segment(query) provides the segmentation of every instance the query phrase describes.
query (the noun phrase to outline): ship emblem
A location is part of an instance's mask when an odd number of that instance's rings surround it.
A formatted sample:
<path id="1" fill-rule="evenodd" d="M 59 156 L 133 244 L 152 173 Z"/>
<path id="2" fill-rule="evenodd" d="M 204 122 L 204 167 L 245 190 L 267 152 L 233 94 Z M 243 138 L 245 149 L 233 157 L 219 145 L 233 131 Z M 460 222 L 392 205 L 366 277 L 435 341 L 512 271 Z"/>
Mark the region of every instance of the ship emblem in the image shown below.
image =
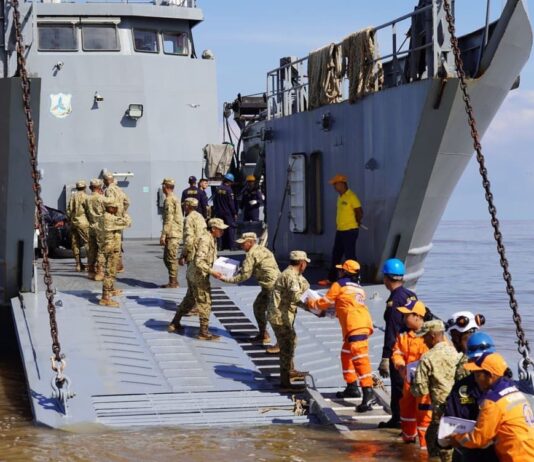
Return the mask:
<path id="1" fill-rule="evenodd" d="M 50 96 L 51 100 L 50 113 L 58 118 L 64 118 L 68 116 L 72 111 L 71 101 L 72 95 L 68 94 L 58 93 L 60 94 L 51 94 Z"/>

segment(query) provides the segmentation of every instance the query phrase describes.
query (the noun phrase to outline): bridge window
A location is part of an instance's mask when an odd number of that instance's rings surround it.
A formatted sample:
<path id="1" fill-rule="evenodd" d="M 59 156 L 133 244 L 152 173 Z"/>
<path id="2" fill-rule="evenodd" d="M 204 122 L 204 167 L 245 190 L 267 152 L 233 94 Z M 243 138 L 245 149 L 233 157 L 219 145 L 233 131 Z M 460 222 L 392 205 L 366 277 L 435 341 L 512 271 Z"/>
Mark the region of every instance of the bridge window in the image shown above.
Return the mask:
<path id="1" fill-rule="evenodd" d="M 76 28 L 74 24 L 39 24 L 38 29 L 39 51 L 77 51 L 78 47 L 76 31 Z"/>
<path id="2" fill-rule="evenodd" d="M 116 26 L 114 25 L 82 25 L 82 46 L 84 51 L 120 51 L 120 46 Z"/>
<path id="3" fill-rule="evenodd" d="M 162 33 L 163 43 L 163 51 L 165 54 L 180 55 L 188 55 L 188 35 L 185 33 L 166 33 Z"/>
<path id="4" fill-rule="evenodd" d="M 159 53 L 158 35 L 156 31 L 133 29 L 134 44 L 134 48 L 136 52 Z"/>

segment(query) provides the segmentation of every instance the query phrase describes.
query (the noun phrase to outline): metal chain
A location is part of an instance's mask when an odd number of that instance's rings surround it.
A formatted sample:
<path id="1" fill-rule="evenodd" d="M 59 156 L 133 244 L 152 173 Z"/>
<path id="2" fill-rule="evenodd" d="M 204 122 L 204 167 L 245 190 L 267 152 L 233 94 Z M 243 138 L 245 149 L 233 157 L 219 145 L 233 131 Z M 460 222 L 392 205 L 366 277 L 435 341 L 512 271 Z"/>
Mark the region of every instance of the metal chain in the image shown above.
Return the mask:
<path id="1" fill-rule="evenodd" d="M 11 0 L 11 4 L 13 8 L 13 22 L 15 30 L 17 60 L 18 68 L 17 73 L 21 80 L 24 114 L 25 112 L 27 134 L 34 194 L 37 217 L 37 225 L 39 233 L 39 238 L 42 250 L 42 266 L 44 273 L 44 281 L 46 288 L 46 296 L 48 303 L 48 309 L 52 342 L 52 350 L 55 361 L 60 362 L 63 357 L 58 336 L 58 331 L 56 319 L 56 311 L 54 301 L 54 292 L 49 260 L 47 238 L 46 240 L 47 230 L 44 220 L 43 209 L 43 202 L 41 196 L 41 186 L 39 181 L 39 177 L 34 125 L 30 104 L 31 99 L 30 82 L 26 66 L 25 53 L 25 48 L 23 40 L 18 0 Z"/>
<path id="2" fill-rule="evenodd" d="M 452 14 L 449 0 L 443 0 L 443 4 L 446 15 L 457 72 L 470 128 L 477 160 L 487 203 L 489 212 L 491 216 L 491 223 L 493 230 L 504 278 L 506 285 L 506 291 L 509 297 L 509 304 L 512 311 L 518 339 L 518 351 L 523 357 L 523 367 L 525 371 L 528 365 L 534 365 L 534 363 L 529 356 L 530 348 L 523 329 L 521 317 L 518 310 L 518 304 L 515 297 L 515 291 L 512 283 L 512 279 L 506 254 L 496 208 L 494 204 L 493 197 L 480 141 L 480 137 L 477 128 L 472 105 L 468 92 L 465 73 L 463 69 L 463 63 L 459 44 L 455 34 L 454 18 Z"/>

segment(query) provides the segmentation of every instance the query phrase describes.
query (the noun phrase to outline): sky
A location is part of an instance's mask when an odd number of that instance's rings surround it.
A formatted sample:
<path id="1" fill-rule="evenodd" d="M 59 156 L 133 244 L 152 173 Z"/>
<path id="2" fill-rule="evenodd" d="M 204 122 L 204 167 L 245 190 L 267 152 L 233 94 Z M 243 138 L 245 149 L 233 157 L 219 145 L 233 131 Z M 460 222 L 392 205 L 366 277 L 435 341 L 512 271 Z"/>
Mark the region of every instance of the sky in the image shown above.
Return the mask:
<path id="1" fill-rule="evenodd" d="M 333 0 L 329 1 L 321 0 L 197 0 L 206 20 L 194 29 L 194 35 L 197 54 L 208 48 L 214 53 L 217 65 L 219 108 L 226 101 L 233 101 L 238 93 L 249 94 L 265 91 L 267 71 L 278 67 L 279 59 L 284 56 L 303 57 L 313 50 L 329 43 L 338 41 L 348 34 L 368 26 L 377 26 L 410 12 L 416 4 L 417 0 Z M 503 219 L 534 219 L 534 161 L 533 157 L 534 137 L 534 58 L 531 56 L 521 75 L 521 87 L 510 93 L 488 130 L 482 142 L 499 217 Z M 453 193 L 443 218 L 447 220 L 486 219 L 488 215 L 476 162 L 473 158 Z M 457 33 L 461 35 L 484 25 L 487 0 L 456 0 Z M 506 0 L 491 0 L 490 16 L 494 19 L 498 17 Z M 378 37 L 381 54 L 388 52 L 391 34 Z M 529 15 L 534 18 L 534 2 L 530 2 Z M 406 29 L 400 24 L 398 33 Z"/>

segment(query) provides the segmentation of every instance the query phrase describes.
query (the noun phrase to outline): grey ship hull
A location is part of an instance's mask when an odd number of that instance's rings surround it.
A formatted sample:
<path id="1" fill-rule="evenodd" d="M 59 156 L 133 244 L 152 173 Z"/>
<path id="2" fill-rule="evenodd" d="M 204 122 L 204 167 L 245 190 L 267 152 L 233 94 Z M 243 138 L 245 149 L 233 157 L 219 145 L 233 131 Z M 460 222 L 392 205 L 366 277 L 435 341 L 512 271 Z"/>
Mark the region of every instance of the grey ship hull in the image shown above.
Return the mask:
<path id="1" fill-rule="evenodd" d="M 335 214 L 336 194 L 327 180 L 338 173 L 347 174 L 352 188 L 363 202 L 365 229 L 360 230 L 357 249 L 358 259 L 364 266 L 367 281 L 380 282 L 378 269 L 385 259 L 395 256 L 406 261 L 409 282 L 413 285 L 423 273 L 425 258 L 432 246 L 432 238 L 452 192 L 472 156 L 473 146 L 457 78 L 449 78 L 440 97 L 441 79 L 430 79 L 392 88 L 367 96 L 355 104 L 344 102 L 264 122 L 265 126 L 272 129 L 272 141 L 265 142 L 267 197 L 266 215 L 270 221 L 270 237 L 279 258 L 284 259 L 293 248 L 304 248 L 327 265 L 335 232 Z M 484 134 L 529 57 L 532 44 L 532 32 L 524 2 L 518 1 L 508 17 L 503 17 L 492 36 L 483 60 L 484 72 L 480 77 L 468 80 L 479 132 Z M 322 172 L 319 187 L 324 200 L 321 208 L 312 203 L 307 213 L 315 220 L 315 214 L 320 213 L 323 224 L 323 234 L 290 232 L 291 222 L 287 213 L 282 213 L 277 239 L 273 242 L 274 221 L 282 208 L 282 191 L 286 188 L 288 156 L 293 153 L 305 153 L 309 156 L 313 152 L 322 152 Z M 329 131 L 322 130 L 321 119 L 326 112 L 330 113 L 332 125 Z"/>

